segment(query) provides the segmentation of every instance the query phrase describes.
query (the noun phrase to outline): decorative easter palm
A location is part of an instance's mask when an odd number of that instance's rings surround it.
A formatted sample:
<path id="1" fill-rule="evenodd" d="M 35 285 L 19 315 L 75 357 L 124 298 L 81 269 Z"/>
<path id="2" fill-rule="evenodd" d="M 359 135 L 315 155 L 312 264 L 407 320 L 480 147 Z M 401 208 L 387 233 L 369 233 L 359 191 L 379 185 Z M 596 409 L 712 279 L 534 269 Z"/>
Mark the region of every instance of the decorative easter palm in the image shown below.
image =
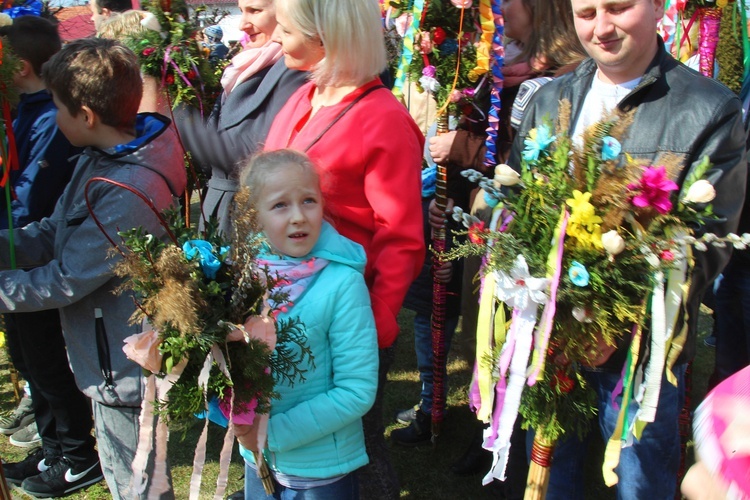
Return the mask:
<path id="1" fill-rule="evenodd" d="M 673 181 L 682 166 L 679 158 L 664 154 L 656 166 L 638 163 L 621 150 L 620 141 L 632 123 L 632 115 L 615 114 L 585 130 L 582 150 L 572 146 L 569 136 L 570 104 L 562 101 L 556 123 L 544 120 L 526 136 L 520 175 L 505 164 L 497 166 L 493 183 L 477 172 L 467 171 L 466 176 L 478 179 L 489 196 L 496 199 L 491 228 L 459 210 L 453 215 L 468 227 L 469 242 L 449 252 L 448 257 L 486 255 L 485 292 L 501 304 L 494 321 L 496 349 L 479 363 L 494 376 L 492 390 L 484 391 L 480 410 L 492 412 L 484 446 L 494 452 L 493 468 L 484 480 L 503 479 L 515 420 L 520 414 L 524 428 L 534 428 L 535 440 L 526 498 L 544 498 L 554 442 L 568 433 L 583 434 L 596 410 L 595 396 L 581 373 L 581 367 L 597 358 L 599 341 L 612 345 L 625 338 L 632 340 L 623 376 L 623 399 L 616 429 L 608 444 L 603 471 L 606 484 L 615 485 L 619 450 L 654 419 L 663 375 L 675 382 L 671 369 L 686 338 L 674 329 L 687 292 L 684 287 L 693 266 L 691 247 L 701 250 L 718 238 L 711 234 L 696 240 L 691 231 L 712 215 L 710 202 L 716 192 L 704 177 L 711 165 L 706 157 L 683 182 L 681 192 Z M 626 411 L 637 391 L 636 368 L 644 368 L 643 398 L 635 418 Z M 650 360 L 646 366 L 638 359 L 640 342 L 646 342 L 645 329 L 649 331 Z M 731 235 L 725 240 L 744 247 L 747 238 Z M 507 322 L 501 318 L 504 307 L 512 311 Z"/>
<path id="2" fill-rule="evenodd" d="M 122 242 L 118 245 L 99 222 L 90 204 L 89 211 L 101 230 L 123 257 L 115 266 L 115 273 L 125 279 L 120 292 L 133 292 L 137 308 L 131 319 L 135 324 L 146 320 L 144 332 L 127 338 L 125 350 L 128 357 L 142 366 L 148 375 L 142 411 L 144 423 L 134 464 L 135 492 L 146 486 L 140 480 L 150 454 L 155 452 L 157 469 L 151 487 L 168 490 L 165 471 L 159 468 L 166 454 L 167 434 L 166 423 L 175 428 L 183 428 L 194 420 L 194 415 L 204 411 L 209 400 L 215 397 L 230 421 L 220 459 L 221 469 L 217 485 L 217 495 L 223 495 L 234 436 L 233 422 L 251 425 L 259 417 L 263 433 L 276 381 L 282 379 L 292 382 L 304 379 L 305 365 L 314 366 L 299 320 L 276 321 L 277 310 L 269 304 L 283 304 L 286 297 L 275 286 L 282 278 L 257 267 L 255 260 L 264 240 L 257 228 L 247 189 L 241 189 L 236 196 L 232 240 L 226 241 L 213 222 L 209 222 L 203 234 L 187 226 L 177 210 L 159 213 L 150 200 L 132 188 L 108 179 L 96 177 L 87 182 L 86 199 L 91 185 L 104 182 L 126 189 L 140 197 L 156 216 L 169 238 L 165 241 L 139 227 L 119 233 Z M 208 424 L 207 420 L 196 450 L 190 498 L 199 498 Z M 269 494 L 274 490 L 262 453 L 256 453 L 258 471 Z M 155 408 L 161 418 L 156 428 L 156 447 L 152 450 L 151 415 Z M 228 340 L 237 329 L 243 333 L 245 342 Z"/>

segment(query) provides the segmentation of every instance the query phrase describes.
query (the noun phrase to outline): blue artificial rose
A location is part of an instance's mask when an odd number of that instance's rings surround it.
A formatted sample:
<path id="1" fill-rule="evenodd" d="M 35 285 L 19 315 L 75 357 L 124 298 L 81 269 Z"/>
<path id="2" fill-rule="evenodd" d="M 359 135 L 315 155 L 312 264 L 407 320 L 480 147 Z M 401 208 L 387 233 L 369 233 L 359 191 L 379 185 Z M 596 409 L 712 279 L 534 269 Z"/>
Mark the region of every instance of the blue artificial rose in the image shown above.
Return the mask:
<path id="1" fill-rule="evenodd" d="M 556 138 L 555 136 L 551 135 L 550 129 L 545 123 L 531 130 L 528 135 L 524 140 L 525 147 L 521 157 L 528 162 L 533 162 L 538 160 L 540 153 L 548 147 Z"/>
<path id="2" fill-rule="evenodd" d="M 201 268 L 205 276 L 210 279 L 215 279 L 216 274 L 222 263 L 218 256 L 214 254 L 212 245 L 208 241 L 196 239 L 185 242 L 182 249 L 188 261 L 193 260 L 198 257 Z M 229 247 L 221 247 L 219 251 L 219 256 L 223 258 L 229 249 Z"/>
<path id="3" fill-rule="evenodd" d="M 584 287 L 588 285 L 590 276 L 587 270 L 584 265 L 576 261 L 572 261 L 571 265 L 568 272 L 568 275 L 573 284 L 579 287 Z"/>
<path id="4" fill-rule="evenodd" d="M 610 136 L 605 136 L 602 140 L 602 146 L 601 157 L 603 161 L 607 161 L 616 159 L 620 153 L 622 148 L 620 142 L 616 139 Z"/>

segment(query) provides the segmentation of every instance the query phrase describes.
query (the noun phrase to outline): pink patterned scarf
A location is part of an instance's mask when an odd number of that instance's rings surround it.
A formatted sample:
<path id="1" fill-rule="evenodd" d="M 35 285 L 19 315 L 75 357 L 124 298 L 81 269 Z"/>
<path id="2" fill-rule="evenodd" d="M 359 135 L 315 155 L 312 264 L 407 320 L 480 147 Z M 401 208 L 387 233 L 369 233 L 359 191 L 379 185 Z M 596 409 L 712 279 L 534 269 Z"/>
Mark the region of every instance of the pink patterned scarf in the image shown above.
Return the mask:
<path id="1" fill-rule="evenodd" d="M 285 302 L 277 304 L 271 303 L 271 307 L 282 312 L 287 312 L 294 304 L 314 278 L 316 274 L 324 268 L 329 262 L 326 258 L 312 257 L 309 259 L 300 261 L 298 260 L 274 260 L 258 259 L 257 262 L 260 267 L 268 267 L 272 277 L 278 276 L 279 280 L 273 290 L 275 292 L 280 292 L 288 295 Z"/>
<path id="2" fill-rule="evenodd" d="M 245 81 L 259 71 L 264 68 L 277 62 L 282 57 L 282 52 L 281 45 L 275 42 L 270 41 L 261 47 L 247 47 L 232 58 L 231 64 L 225 69 L 221 79 L 221 83 L 224 90 L 222 99 L 225 99 L 227 95 L 233 91 L 236 86 Z"/>

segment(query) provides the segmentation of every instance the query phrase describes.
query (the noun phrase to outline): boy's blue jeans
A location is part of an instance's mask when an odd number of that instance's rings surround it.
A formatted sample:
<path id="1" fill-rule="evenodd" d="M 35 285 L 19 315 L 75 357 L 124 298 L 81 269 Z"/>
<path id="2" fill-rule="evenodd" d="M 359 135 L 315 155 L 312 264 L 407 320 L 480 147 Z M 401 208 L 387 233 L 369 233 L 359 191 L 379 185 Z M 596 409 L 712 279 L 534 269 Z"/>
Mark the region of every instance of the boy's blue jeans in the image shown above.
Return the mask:
<path id="1" fill-rule="evenodd" d="M 425 413 L 431 414 L 433 399 L 433 361 L 431 319 L 430 315 L 417 313 L 413 323 L 415 342 L 415 348 L 420 380 L 422 384 L 420 409 Z M 453 336 L 458 323 L 458 316 L 445 319 L 445 330 L 446 356 L 449 351 Z M 447 380 L 445 371 L 443 372 L 444 382 L 444 397 L 447 393 Z"/>
<path id="2" fill-rule="evenodd" d="M 274 480 L 275 492 L 271 495 L 266 494 L 261 481 L 254 469 L 245 466 L 245 499 L 250 500 L 344 500 L 359 500 L 359 487 L 356 473 L 350 473 L 334 483 L 319 487 L 305 490 L 297 490 L 282 486 Z"/>
<path id="3" fill-rule="evenodd" d="M 674 366 L 674 373 L 678 380 L 678 386 L 674 387 L 663 377 L 655 422 L 647 424 L 640 441 L 634 441 L 633 445 L 622 449 L 619 464 L 615 471 L 620 479 L 616 486 L 618 499 L 637 500 L 647 499 L 660 500 L 670 500 L 675 497 L 680 456 L 679 416 L 684 402 L 684 377 L 686 365 Z M 553 457 L 547 500 L 584 498 L 583 470 L 588 446 L 588 439 L 579 440 L 574 436 L 557 444 Z M 597 393 L 599 404 L 599 426 L 604 442 L 608 441 L 616 425 L 618 409 L 612 406 L 611 395 L 621 375 L 615 373 L 588 371 L 584 375 Z M 529 432 L 527 438 L 527 451 L 529 455 L 534 432 Z M 637 409 L 636 403 L 631 403 L 629 412 L 632 419 Z M 620 394 L 616 399 L 619 408 L 623 398 Z"/>

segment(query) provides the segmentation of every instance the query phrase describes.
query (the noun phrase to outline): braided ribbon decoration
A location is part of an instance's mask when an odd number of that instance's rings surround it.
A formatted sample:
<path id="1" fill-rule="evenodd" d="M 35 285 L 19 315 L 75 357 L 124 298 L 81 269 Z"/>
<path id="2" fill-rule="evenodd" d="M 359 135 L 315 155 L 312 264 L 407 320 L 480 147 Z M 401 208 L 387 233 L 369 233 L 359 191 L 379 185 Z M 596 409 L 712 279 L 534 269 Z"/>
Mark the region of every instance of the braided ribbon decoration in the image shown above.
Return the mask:
<path id="1" fill-rule="evenodd" d="M 708 77 L 713 77 L 715 54 L 719 39 L 719 35 L 722 13 L 721 8 L 700 8 L 699 13 L 701 19 L 699 33 L 699 69 L 701 74 Z"/>
<path id="2" fill-rule="evenodd" d="M 433 299 L 431 323 L 433 362 L 433 404 L 431 414 L 432 441 L 434 445 L 440 433 L 440 428 L 443 420 L 445 407 L 444 374 L 446 366 L 445 331 L 446 291 L 446 285 L 435 278 L 433 282 Z M 447 170 L 445 164 L 437 164 L 437 172 L 435 198 L 436 205 L 441 212 L 445 212 L 447 201 Z M 433 258 L 433 272 L 444 264 L 440 254 L 445 251 L 446 232 L 445 225 L 439 229 L 433 229 L 432 246 L 434 251 Z M 447 133 L 449 126 L 447 113 L 438 114 L 437 133 L 442 134 Z"/>
<path id="3" fill-rule="evenodd" d="M 403 89 L 410 67 L 414 52 L 414 39 L 419 30 L 420 25 L 425 2 L 424 0 L 414 0 L 411 23 L 404 36 L 402 53 L 396 73 L 395 79 L 392 91 L 396 97 L 403 97 Z"/>
<path id="4" fill-rule="evenodd" d="M 488 116 L 488 120 L 489 124 L 487 129 L 486 150 L 484 163 L 488 168 L 492 168 L 497 164 L 496 156 L 497 150 L 496 143 L 499 125 L 499 114 L 501 107 L 501 92 L 504 84 L 502 70 L 504 63 L 504 48 L 502 43 L 504 30 L 504 23 L 501 11 L 501 0 L 492 0 L 492 12 L 495 28 L 495 32 L 492 41 L 492 52 L 493 56 L 491 65 L 492 79 L 491 104 Z"/>

